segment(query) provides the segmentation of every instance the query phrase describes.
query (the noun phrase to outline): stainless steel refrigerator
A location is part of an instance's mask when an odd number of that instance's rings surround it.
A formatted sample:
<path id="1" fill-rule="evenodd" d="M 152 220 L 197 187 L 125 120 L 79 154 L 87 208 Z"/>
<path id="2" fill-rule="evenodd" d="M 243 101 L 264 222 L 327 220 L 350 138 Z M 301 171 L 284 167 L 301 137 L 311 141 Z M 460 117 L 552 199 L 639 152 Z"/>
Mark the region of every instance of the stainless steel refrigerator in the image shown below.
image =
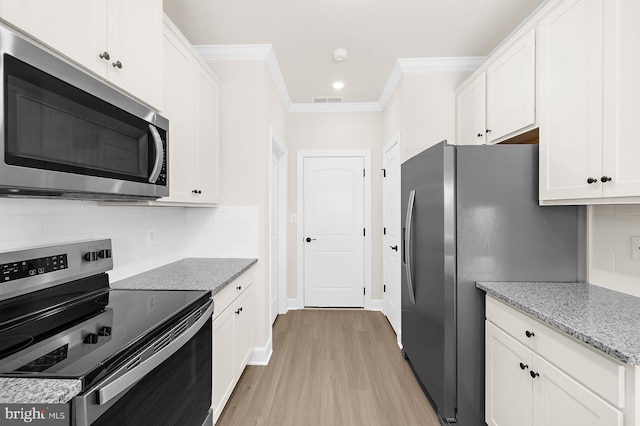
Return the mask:
<path id="1" fill-rule="evenodd" d="M 403 234 L 402 321 L 401 325 L 403 352 L 444 425 L 452 423 L 463 426 L 484 425 L 484 293 L 475 287 L 475 281 L 573 281 L 585 279 L 586 248 L 586 213 L 584 207 L 568 206 L 538 207 L 538 145 L 452 146 L 443 141 L 402 163 L 401 171 Z"/>

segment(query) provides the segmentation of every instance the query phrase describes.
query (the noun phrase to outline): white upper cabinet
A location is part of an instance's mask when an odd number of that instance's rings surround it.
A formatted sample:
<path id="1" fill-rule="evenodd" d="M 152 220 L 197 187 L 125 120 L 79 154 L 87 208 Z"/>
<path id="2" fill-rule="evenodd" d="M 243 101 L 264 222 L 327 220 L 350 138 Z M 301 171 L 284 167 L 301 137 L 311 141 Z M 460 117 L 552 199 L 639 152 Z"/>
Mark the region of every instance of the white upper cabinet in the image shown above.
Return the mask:
<path id="1" fill-rule="evenodd" d="M 212 71 L 199 57 L 191 45 L 171 22 L 166 18 L 164 33 L 164 65 L 165 69 L 164 88 L 166 110 L 162 113 L 169 119 L 169 179 L 170 195 L 148 204 L 156 205 L 215 206 L 219 201 L 219 85 Z"/>
<path id="2" fill-rule="evenodd" d="M 456 98 L 457 118 L 457 145 L 480 145 L 485 143 L 486 111 L 486 73 L 481 73 L 462 90 L 458 93 Z"/>
<path id="3" fill-rule="evenodd" d="M 583 204 L 640 202 L 640 168 L 637 164 L 640 149 L 635 130 L 639 110 L 640 88 L 640 50 L 637 45 L 640 38 L 640 3 L 636 0 L 565 0 L 544 19 L 540 26 L 540 195 L 541 204 Z"/>
<path id="4" fill-rule="evenodd" d="M 158 110 L 162 108 L 162 0 L 60 0 L 54 1 L 32 0 L 0 0 L 0 19 L 15 27 L 103 78 Z"/>
<path id="5" fill-rule="evenodd" d="M 478 71 L 457 90 L 457 140 L 459 145 L 496 143 L 532 129 L 536 124 L 536 49 L 535 30 L 531 30 L 518 39 L 511 41 L 490 58 Z"/>
<path id="6" fill-rule="evenodd" d="M 505 52 L 499 55 L 487 68 L 487 102 L 486 111 L 487 115 L 486 140 L 491 143 L 534 125 L 536 121 L 536 79 L 535 32 L 531 31 L 515 43 Z"/>

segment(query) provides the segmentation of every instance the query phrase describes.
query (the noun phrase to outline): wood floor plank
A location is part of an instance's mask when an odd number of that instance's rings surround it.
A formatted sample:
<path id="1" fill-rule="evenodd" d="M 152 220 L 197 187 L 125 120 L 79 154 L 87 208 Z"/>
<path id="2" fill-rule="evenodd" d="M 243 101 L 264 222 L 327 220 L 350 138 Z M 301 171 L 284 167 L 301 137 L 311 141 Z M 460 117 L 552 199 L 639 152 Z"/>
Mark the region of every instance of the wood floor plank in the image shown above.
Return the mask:
<path id="1" fill-rule="evenodd" d="M 248 425 L 281 426 L 342 425 L 365 425 L 369 426 L 406 425 L 439 426 L 438 420 L 397 345 L 396 336 L 385 317 L 381 313 L 361 310 L 338 310 L 312 309 L 293 311 L 278 317 L 273 330 L 273 353 L 268 366 L 248 366 L 216 424 L 221 426 Z"/>

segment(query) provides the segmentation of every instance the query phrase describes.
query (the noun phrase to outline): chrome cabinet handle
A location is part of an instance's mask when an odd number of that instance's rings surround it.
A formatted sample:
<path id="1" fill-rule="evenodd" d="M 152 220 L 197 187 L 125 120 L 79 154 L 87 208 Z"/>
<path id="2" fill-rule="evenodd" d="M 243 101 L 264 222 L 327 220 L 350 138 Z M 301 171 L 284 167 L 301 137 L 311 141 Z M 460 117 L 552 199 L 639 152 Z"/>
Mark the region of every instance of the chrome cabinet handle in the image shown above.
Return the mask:
<path id="1" fill-rule="evenodd" d="M 414 205 L 415 203 L 415 190 L 412 190 L 409 195 L 406 220 L 405 223 L 405 248 L 404 246 L 406 260 L 405 265 L 405 269 L 410 299 L 416 305 L 414 288 L 412 280 L 412 270 L 411 261 L 412 257 L 411 248 L 411 229 Z"/>
<path id="2" fill-rule="evenodd" d="M 149 183 L 156 183 L 160 173 L 164 155 L 163 150 L 162 141 L 158 131 L 153 125 L 149 124 L 149 129 L 153 138 L 154 143 L 156 151 L 156 157 L 153 169 L 149 177 Z"/>
<path id="3" fill-rule="evenodd" d="M 115 61 L 117 62 L 112 63 L 112 66 L 115 68 L 122 69 L 123 67 L 122 63 L 119 61 Z"/>

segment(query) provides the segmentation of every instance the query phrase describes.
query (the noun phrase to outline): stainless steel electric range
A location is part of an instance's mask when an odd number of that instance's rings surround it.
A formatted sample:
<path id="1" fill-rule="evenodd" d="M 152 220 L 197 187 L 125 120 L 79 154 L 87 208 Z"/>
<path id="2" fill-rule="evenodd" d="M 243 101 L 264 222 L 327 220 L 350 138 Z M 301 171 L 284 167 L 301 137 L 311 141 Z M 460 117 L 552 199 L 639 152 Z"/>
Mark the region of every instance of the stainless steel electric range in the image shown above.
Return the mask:
<path id="1" fill-rule="evenodd" d="M 71 425 L 195 425 L 211 424 L 212 344 L 211 318 L 213 307 L 210 291 L 132 290 L 110 289 L 107 272 L 113 265 L 111 240 L 96 240 L 4 253 L 0 254 L 0 377 L 78 379 L 82 384 L 82 391 L 70 401 Z"/>

